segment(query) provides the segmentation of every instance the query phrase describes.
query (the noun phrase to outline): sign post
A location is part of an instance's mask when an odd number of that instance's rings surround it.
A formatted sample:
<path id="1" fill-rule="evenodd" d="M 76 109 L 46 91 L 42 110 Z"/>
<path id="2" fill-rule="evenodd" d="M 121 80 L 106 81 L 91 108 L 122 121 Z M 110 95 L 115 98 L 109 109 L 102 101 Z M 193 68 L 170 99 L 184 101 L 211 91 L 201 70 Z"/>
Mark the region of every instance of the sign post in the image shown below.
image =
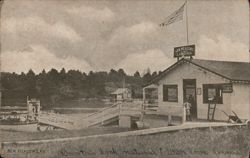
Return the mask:
<path id="1" fill-rule="evenodd" d="M 195 53 L 195 45 L 187 45 L 185 46 L 175 47 L 174 50 L 174 57 L 177 58 L 178 62 L 180 58 L 181 57 L 190 57 L 191 60 L 193 55 L 194 57 Z"/>

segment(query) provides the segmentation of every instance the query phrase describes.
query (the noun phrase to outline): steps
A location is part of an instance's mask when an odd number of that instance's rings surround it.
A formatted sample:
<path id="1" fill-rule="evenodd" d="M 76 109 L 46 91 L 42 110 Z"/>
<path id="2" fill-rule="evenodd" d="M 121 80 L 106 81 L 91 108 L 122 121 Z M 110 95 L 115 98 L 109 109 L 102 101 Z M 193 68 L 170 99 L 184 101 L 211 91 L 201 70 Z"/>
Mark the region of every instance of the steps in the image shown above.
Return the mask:
<path id="1" fill-rule="evenodd" d="M 93 126 L 98 124 L 102 124 L 103 125 L 105 121 L 113 118 L 119 116 L 120 108 L 121 104 L 119 103 L 117 103 L 109 107 L 99 110 L 99 111 L 92 114 L 85 118 L 85 120 L 87 120 L 88 124 L 87 122 L 87 127 Z"/>
<path id="2" fill-rule="evenodd" d="M 41 124 L 43 124 L 56 127 L 58 128 L 67 129 L 74 129 L 75 124 L 74 120 L 67 116 L 67 115 L 52 113 L 41 112 L 38 117 L 38 122 Z"/>
<path id="3" fill-rule="evenodd" d="M 87 116 L 88 117 L 78 118 L 68 117 L 67 115 L 51 113 L 40 113 L 38 119 L 39 123 L 64 129 L 68 129 L 70 130 L 75 129 L 79 129 L 100 125 L 105 125 L 119 120 L 119 116 L 121 115 L 125 115 L 134 116 L 140 117 L 142 113 L 142 106 L 139 104 L 134 103 L 130 102 L 123 102 L 119 103 L 116 103 L 113 105 L 109 107 L 100 110 Z"/>

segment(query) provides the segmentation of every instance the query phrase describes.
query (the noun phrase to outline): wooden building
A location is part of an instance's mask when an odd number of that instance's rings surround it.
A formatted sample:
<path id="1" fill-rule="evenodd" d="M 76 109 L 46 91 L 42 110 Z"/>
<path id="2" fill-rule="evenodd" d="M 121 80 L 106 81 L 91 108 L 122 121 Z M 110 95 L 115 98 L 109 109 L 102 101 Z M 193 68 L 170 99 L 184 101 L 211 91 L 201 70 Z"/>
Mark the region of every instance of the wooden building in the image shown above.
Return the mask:
<path id="1" fill-rule="evenodd" d="M 191 111 L 192 118 L 197 119 L 207 119 L 208 111 L 208 104 L 212 102 L 217 104 L 214 116 L 214 120 L 227 120 L 228 118 L 225 113 L 230 114 L 234 111 L 241 119 L 250 119 L 250 63 L 244 62 L 214 61 L 216 60 L 185 59 L 183 58 L 166 69 L 154 79 L 153 79 L 151 83 L 143 88 L 143 91 L 148 88 L 156 87 L 158 90 L 158 114 L 165 115 L 175 115 L 179 116 L 183 111 L 183 103 L 185 99 L 191 97 L 193 100 L 193 104 Z"/>
<path id="2" fill-rule="evenodd" d="M 118 89 L 111 93 L 111 94 L 115 100 L 119 101 L 130 100 L 131 100 L 132 96 L 130 89 L 126 88 L 118 88 Z"/>

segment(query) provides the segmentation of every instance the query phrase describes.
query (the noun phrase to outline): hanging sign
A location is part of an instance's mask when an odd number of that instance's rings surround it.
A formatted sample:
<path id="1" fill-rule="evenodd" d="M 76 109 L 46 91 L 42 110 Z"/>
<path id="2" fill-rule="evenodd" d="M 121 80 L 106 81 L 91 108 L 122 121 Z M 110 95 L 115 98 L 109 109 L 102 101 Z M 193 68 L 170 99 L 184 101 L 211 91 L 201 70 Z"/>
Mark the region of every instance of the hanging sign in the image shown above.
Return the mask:
<path id="1" fill-rule="evenodd" d="M 174 50 L 174 55 L 175 59 L 177 56 L 177 58 L 182 57 L 188 57 L 186 56 L 190 57 L 195 55 L 195 45 L 186 45 L 188 46 L 175 47 Z"/>
<path id="2" fill-rule="evenodd" d="M 232 93 L 233 91 L 233 87 L 231 83 L 224 83 L 226 84 L 222 84 L 222 92 L 225 93 Z"/>

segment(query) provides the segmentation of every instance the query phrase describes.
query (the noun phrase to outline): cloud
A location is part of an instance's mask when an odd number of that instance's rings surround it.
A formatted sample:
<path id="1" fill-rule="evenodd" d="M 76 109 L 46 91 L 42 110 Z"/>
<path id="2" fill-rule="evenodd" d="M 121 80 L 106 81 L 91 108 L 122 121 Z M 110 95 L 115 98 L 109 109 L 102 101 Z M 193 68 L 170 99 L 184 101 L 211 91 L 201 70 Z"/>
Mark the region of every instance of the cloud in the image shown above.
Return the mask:
<path id="1" fill-rule="evenodd" d="M 143 23 L 136 24 L 127 29 L 130 34 L 132 35 L 136 35 L 137 34 L 141 35 L 154 32 L 155 30 L 156 32 L 156 29 L 157 25 L 151 22 L 141 22 Z"/>
<path id="2" fill-rule="evenodd" d="M 2 71 L 13 72 L 26 72 L 30 69 L 31 69 L 37 73 L 41 72 L 43 68 L 44 69 L 48 71 L 52 68 L 59 70 L 62 68 L 64 68 L 68 70 L 71 69 L 77 69 L 86 72 L 90 71 L 92 69 L 86 61 L 70 56 L 69 56 L 65 58 L 59 58 L 54 55 L 54 54 L 44 47 L 40 45 L 33 45 L 22 49 L 18 51 L 13 51 L 3 52 L 1 62 L 2 60 Z"/>
<path id="3" fill-rule="evenodd" d="M 77 42 L 81 40 L 81 37 L 70 27 L 64 23 L 62 22 L 57 22 L 53 24 L 50 24 L 46 22 L 43 18 L 36 16 L 30 16 L 32 17 L 21 18 L 17 18 L 11 17 L 3 20 L 2 29 L 2 33 L 21 34 L 31 35 L 40 36 L 45 36 L 57 38 L 66 40 L 72 42 Z"/>
<path id="4" fill-rule="evenodd" d="M 73 15 L 78 16 L 85 19 L 98 20 L 104 21 L 111 20 L 114 18 L 114 14 L 110 9 L 106 7 L 103 9 L 96 9 L 88 6 L 82 5 L 79 7 L 74 7 L 66 10 L 68 13 Z"/>
<path id="5" fill-rule="evenodd" d="M 169 66 L 175 62 L 175 59 L 171 59 L 166 56 L 161 50 L 157 49 L 151 49 L 153 50 L 149 50 L 143 53 L 139 53 L 131 54 L 129 55 L 116 66 L 118 68 L 123 68 L 127 73 L 132 74 L 138 70 L 138 71 L 142 73 L 145 69 L 150 68 L 151 71 L 161 71 L 165 69 Z"/>
<path id="6" fill-rule="evenodd" d="M 34 45 L 44 46 L 51 54 L 54 53 L 56 60 L 68 58 L 74 56 L 74 59 L 86 61 L 96 70 L 108 70 L 119 64 L 129 58 L 133 59 L 141 54 L 145 54 L 149 50 L 162 50 L 167 57 L 173 60 L 173 48 L 186 44 L 186 37 L 185 20 L 163 28 L 157 27 L 162 19 L 168 15 L 171 8 L 178 8 L 180 2 L 173 2 L 163 1 L 144 3 L 142 0 L 135 3 L 131 3 L 120 1 L 114 3 L 107 1 L 81 1 L 77 0 L 73 1 L 59 1 L 55 0 L 46 2 L 25 0 L 11 0 L 4 3 L 2 13 L 3 17 L 1 22 L 2 44 L 2 51 L 14 53 L 25 48 L 27 50 L 19 51 L 26 55 L 30 48 L 25 47 L 31 45 L 33 50 Z M 248 24 L 247 20 L 241 20 L 249 18 L 246 13 L 249 9 L 244 6 L 246 2 L 229 5 L 233 2 L 228 2 L 228 6 L 224 2 L 209 3 L 200 1 L 189 6 L 190 8 L 190 42 L 196 44 L 197 49 L 195 58 L 215 59 L 226 60 L 241 60 L 246 61 L 246 57 L 248 41 Z M 225 39 L 217 37 L 218 34 L 225 35 Z M 137 66 L 141 69 L 145 69 L 149 66 L 145 62 L 145 68 Z M 225 18 L 226 15 L 235 18 Z M 34 49 L 33 54 L 39 54 Z M 204 15 L 210 16 L 204 19 Z M 43 66 L 47 67 L 46 61 Z M 139 64 L 141 59 L 137 58 Z M 150 64 L 153 65 L 157 64 L 157 62 Z M 205 12 L 199 16 L 200 12 Z M 199 36 L 201 35 L 210 35 L 208 36 Z"/>
<path id="7" fill-rule="evenodd" d="M 142 42 L 146 40 L 150 39 L 148 35 L 150 35 L 154 34 L 157 30 L 157 25 L 151 22 L 147 21 L 146 22 L 142 22 L 131 26 L 129 27 L 125 27 L 123 26 L 119 28 L 115 31 L 114 32 L 110 39 L 109 43 L 112 44 L 128 42 L 132 43 L 134 42 L 139 43 L 137 42 Z"/>
<path id="8" fill-rule="evenodd" d="M 106 37 L 100 41 L 96 40 L 90 43 L 87 48 L 84 44 L 81 50 L 84 50 L 85 56 L 87 53 L 87 58 L 90 63 L 95 69 L 100 70 L 107 70 L 113 68 L 113 66 L 118 64 L 125 58 L 130 54 L 136 53 L 152 49 L 154 45 L 152 41 L 156 40 L 154 35 L 156 28 L 155 24 L 151 22 L 144 22 L 136 24 L 127 27 L 123 26 L 117 28 L 107 32 L 110 34 L 106 36 L 100 33 L 101 38 Z"/>
<path id="9" fill-rule="evenodd" d="M 199 40 L 198 43 L 197 47 L 196 56 L 197 58 L 208 59 L 219 60 L 238 61 L 244 61 L 249 62 L 249 57 L 248 46 L 244 44 L 239 42 L 235 42 L 225 36 L 221 35 L 217 36 L 217 39 L 212 39 L 206 36 L 202 35 Z"/>

